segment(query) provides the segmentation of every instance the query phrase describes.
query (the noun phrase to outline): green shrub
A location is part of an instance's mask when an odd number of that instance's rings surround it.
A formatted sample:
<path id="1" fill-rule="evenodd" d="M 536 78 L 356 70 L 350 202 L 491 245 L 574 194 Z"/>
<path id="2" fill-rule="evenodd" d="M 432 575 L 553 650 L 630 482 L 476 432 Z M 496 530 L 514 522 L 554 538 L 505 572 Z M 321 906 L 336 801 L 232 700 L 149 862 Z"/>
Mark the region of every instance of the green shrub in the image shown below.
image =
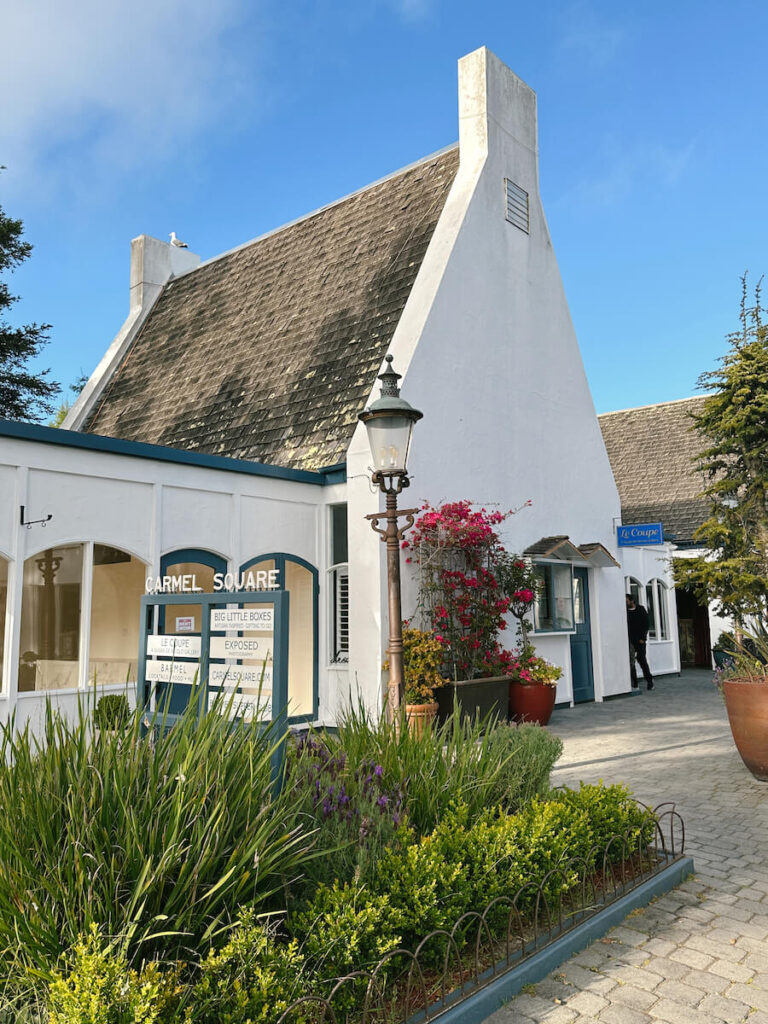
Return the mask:
<path id="1" fill-rule="evenodd" d="M 95 708 L 93 718 L 94 727 L 103 730 L 115 730 L 124 728 L 130 717 L 130 708 L 126 697 L 120 693 L 101 696 Z"/>
<path id="2" fill-rule="evenodd" d="M 462 720 L 458 714 L 452 715 L 444 726 L 416 735 L 387 721 L 384 716 L 374 722 L 363 708 L 350 710 L 340 722 L 336 736 L 324 735 L 323 739 L 332 755 L 345 755 L 350 775 L 361 762 L 370 762 L 382 766 L 384 783 L 388 790 L 403 789 L 406 817 L 419 835 L 431 832 L 453 804 L 466 803 L 473 821 L 489 806 L 501 806 L 505 811 L 515 812 L 535 796 L 547 793 L 551 771 L 562 750 L 561 740 L 535 725 L 516 727 L 505 724 Z"/>
<path id="3" fill-rule="evenodd" d="M 150 963 L 139 972 L 130 968 L 124 955 L 102 941 L 94 924 L 87 937 L 78 939 L 74 946 L 71 965 L 67 970 L 54 972 L 48 995 L 48 1024 L 171 1024 L 176 1021 L 181 989 L 175 971 L 163 970 L 155 963 Z"/>
<path id="4" fill-rule="evenodd" d="M 434 929 L 450 930 L 464 912 L 484 910 L 497 897 L 515 898 L 521 890 L 518 907 L 529 919 L 536 906 L 540 885 L 550 907 L 580 883 L 581 869 L 569 863 L 573 857 L 582 857 L 588 874 L 601 866 L 603 849 L 612 836 L 629 836 L 628 855 L 652 838 L 652 817 L 632 802 L 624 786 L 583 786 L 577 791 L 559 791 L 547 800 L 535 799 L 516 815 L 507 815 L 498 808 L 487 809 L 474 822 L 466 804 L 450 807 L 439 824 L 429 835 L 418 837 L 412 832 L 400 832 L 400 841 L 386 849 L 378 862 L 370 886 L 363 889 L 352 884 L 320 887 L 305 909 L 288 920 L 293 935 L 301 940 L 306 933 L 311 957 L 319 957 L 323 950 L 333 950 L 325 965 L 342 974 L 369 964 L 385 951 L 401 945 L 412 949 Z M 501 907 L 490 919 L 493 927 L 505 922 L 510 909 Z M 441 955 L 442 948 L 436 944 L 432 960 Z M 622 846 L 619 842 L 615 852 L 622 857 Z"/>
<path id="5" fill-rule="evenodd" d="M 217 931 L 228 926 L 238 904 L 265 907 L 287 878 L 296 877 L 311 845 L 299 824 L 288 794 L 272 797 L 270 758 L 279 739 L 273 730 L 236 726 L 216 710 L 198 719 L 194 701 L 176 726 L 145 737 L 138 712 L 132 714 L 121 735 L 104 735 L 92 745 L 87 713 L 70 725 L 48 708 L 44 736 L 39 742 L 26 730 L 16 733 L 12 724 L 0 727 L 0 966 L 0 976 L 33 968 L 42 974 L 96 922 L 108 935 L 124 939 L 128 959 L 184 955 L 190 947 L 204 955 Z"/>
<path id="6" fill-rule="evenodd" d="M 240 923 L 233 931 L 227 943 L 220 952 L 211 952 L 201 965 L 199 978 L 191 989 L 185 1019 L 196 1024 L 255 1024 L 274 1020 L 295 1000 L 305 992 L 304 959 L 295 940 L 280 944 L 273 934 L 257 922 L 253 911 L 246 911 Z M 296 1024 L 301 1018 L 294 1017 Z"/>
<path id="7" fill-rule="evenodd" d="M 335 882 L 332 886 L 320 885 L 308 906 L 290 919 L 290 930 L 301 941 L 301 947 L 316 977 L 320 979 L 333 979 L 353 971 L 370 967 L 387 953 L 401 945 L 399 928 L 402 918 L 399 907 L 393 907 L 386 892 L 379 889 L 373 891 L 363 887 Z"/>

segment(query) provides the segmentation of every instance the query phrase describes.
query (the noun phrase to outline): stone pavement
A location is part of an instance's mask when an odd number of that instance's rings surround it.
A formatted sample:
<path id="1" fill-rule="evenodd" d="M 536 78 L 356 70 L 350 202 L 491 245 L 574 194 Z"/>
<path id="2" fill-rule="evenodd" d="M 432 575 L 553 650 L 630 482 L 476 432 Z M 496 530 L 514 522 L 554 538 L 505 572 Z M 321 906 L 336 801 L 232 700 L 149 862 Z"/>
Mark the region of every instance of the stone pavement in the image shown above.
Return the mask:
<path id="1" fill-rule="evenodd" d="M 564 753 L 553 775 L 553 784 L 577 785 L 579 781 L 625 782 L 639 799 L 653 806 L 673 800 L 686 825 L 686 852 L 694 857 L 696 876 L 641 910 L 488 1018 L 492 1024 L 526 1024 L 529 1020 L 551 1024 L 637 1024 L 660 1020 L 671 1024 L 768 1023 L 768 783 L 756 783 L 742 763 L 731 738 L 725 708 L 708 671 L 686 671 L 681 677 L 660 677 L 652 693 L 554 712 L 550 728 L 564 740 Z"/>

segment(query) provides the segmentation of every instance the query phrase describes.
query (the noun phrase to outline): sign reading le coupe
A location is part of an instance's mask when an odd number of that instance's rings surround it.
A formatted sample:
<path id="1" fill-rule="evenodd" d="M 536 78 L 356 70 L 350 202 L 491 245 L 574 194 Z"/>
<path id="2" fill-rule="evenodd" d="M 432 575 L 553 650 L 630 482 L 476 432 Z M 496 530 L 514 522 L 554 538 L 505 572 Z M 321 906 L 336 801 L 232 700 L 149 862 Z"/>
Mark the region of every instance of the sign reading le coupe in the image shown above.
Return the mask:
<path id="1" fill-rule="evenodd" d="M 619 547 L 634 546 L 660 545 L 664 543 L 663 532 L 663 523 L 634 524 L 618 526 L 617 531 L 617 543 Z"/>

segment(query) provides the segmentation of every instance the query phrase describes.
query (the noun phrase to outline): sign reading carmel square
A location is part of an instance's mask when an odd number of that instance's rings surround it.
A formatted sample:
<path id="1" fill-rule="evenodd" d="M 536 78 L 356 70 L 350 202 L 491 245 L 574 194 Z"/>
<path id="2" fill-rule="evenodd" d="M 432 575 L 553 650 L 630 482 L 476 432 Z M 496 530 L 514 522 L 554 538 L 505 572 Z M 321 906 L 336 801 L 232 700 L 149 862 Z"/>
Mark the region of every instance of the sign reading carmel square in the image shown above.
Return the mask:
<path id="1" fill-rule="evenodd" d="M 213 576 L 213 592 L 255 591 L 260 590 L 275 590 L 279 588 L 279 569 L 248 571 L 241 573 L 229 573 L 215 572 Z M 181 575 L 147 576 L 145 583 L 145 593 L 150 594 L 195 593 L 204 593 L 203 588 L 197 585 L 197 578 L 195 574 L 185 574 Z"/>

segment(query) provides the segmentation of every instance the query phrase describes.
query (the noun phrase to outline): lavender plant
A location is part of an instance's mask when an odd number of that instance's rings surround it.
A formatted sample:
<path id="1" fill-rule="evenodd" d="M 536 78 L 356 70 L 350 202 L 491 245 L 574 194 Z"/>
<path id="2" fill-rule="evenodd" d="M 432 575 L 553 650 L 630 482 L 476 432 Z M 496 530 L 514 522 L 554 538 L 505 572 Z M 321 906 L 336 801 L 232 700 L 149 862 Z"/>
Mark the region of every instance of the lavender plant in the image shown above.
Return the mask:
<path id="1" fill-rule="evenodd" d="M 305 867 L 305 882 L 312 886 L 335 879 L 363 882 L 368 878 L 382 849 L 392 842 L 403 821 L 403 789 L 401 784 L 389 785 L 385 783 L 383 765 L 365 758 L 354 763 L 341 748 L 332 752 L 323 737 L 310 733 L 299 738 L 289 759 L 288 784 L 302 812 L 311 819 L 307 826 L 316 830 L 315 850 L 333 852 L 333 857 L 317 856 Z"/>

